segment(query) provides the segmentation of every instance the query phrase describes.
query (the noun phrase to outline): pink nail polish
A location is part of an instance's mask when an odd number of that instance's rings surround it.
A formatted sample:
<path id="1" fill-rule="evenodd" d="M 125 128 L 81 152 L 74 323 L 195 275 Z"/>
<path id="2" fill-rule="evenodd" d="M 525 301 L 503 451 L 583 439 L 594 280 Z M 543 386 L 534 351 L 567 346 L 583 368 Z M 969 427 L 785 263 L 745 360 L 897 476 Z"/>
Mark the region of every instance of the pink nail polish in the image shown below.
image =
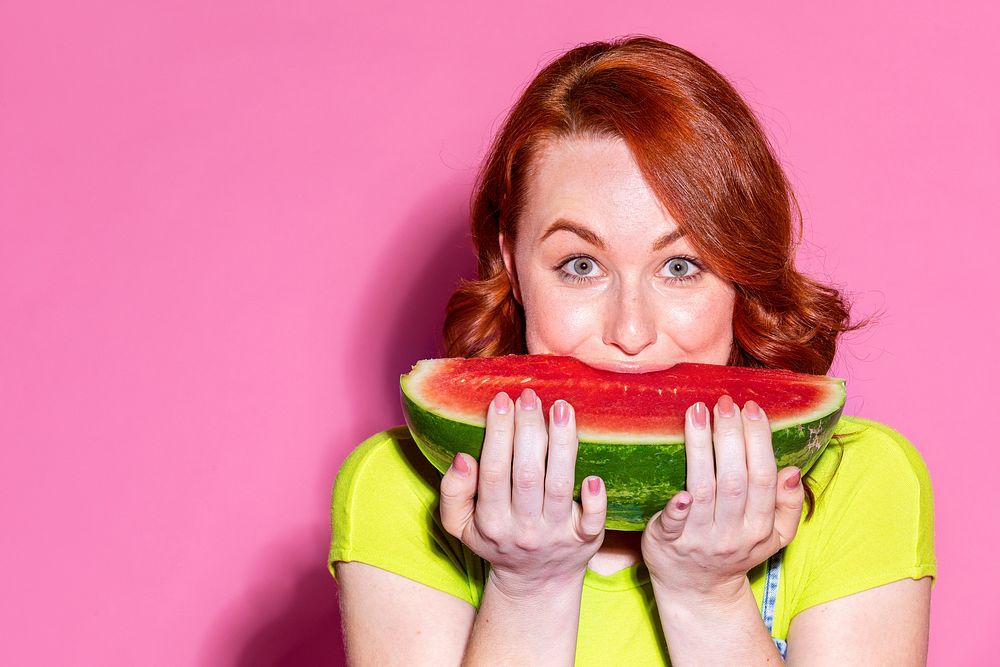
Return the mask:
<path id="1" fill-rule="evenodd" d="M 751 420 L 760 420 L 762 417 L 762 413 L 759 407 L 753 400 L 746 402 L 743 409 L 744 413 Z"/>
<path id="2" fill-rule="evenodd" d="M 537 406 L 537 397 L 534 391 L 527 387 L 520 396 L 521 408 L 527 410 L 534 410 Z"/>
<path id="3" fill-rule="evenodd" d="M 494 398 L 494 405 L 495 409 L 498 414 L 506 414 L 510 411 L 511 403 L 509 398 L 506 393 L 501 392 Z"/>
<path id="4" fill-rule="evenodd" d="M 600 478 L 596 477 L 592 477 L 587 480 L 588 488 L 591 494 L 595 495 L 599 494 L 600 490 Z"/>
<path id="5" fill-rule="evenodd" d="M 699 428 L 705 428 L 707 425 L 707 406 L 701 402 L 697 402 L 692 409 L 692 421 L 695 426 Z"/>
<path id="6" fill-rule="evenodd" d="M 731 397 L 726 394 L 719 398 L 717 403 L 719 415 L 723 417 L 732 417 L 736 415 L 735 405 Z"/>
<path id="7" fill-rule="evenodd" d="M 560 399 L 556 401 L 553 407 L 553 418 L 556 425 L 560 426 L 564 426 L 568 425 L 569 419 L 569 404 Z"/>
<path id="8" fill-rule="evenodd" d="M 452 463 L 452 467 L 460 476 L 466 476 L 469 472 L 470 468 L 468 463 L 464 459 L 460 453 L 457 453 Z"/>
<path id="9" fill-rule="evenodd" d="M 677 509 L 680 510 L 686 510 L 689 505 L 689 503 L 682 501 L 678 501 L 676 505 Z"/>
<path id="10" fill-rule="evenodd" d="M 801 477 L 801 471 L 797 470 L 793 476 L 786 480 L 785 485 L 786 489 L 793 490 L 798 487 Z"/>

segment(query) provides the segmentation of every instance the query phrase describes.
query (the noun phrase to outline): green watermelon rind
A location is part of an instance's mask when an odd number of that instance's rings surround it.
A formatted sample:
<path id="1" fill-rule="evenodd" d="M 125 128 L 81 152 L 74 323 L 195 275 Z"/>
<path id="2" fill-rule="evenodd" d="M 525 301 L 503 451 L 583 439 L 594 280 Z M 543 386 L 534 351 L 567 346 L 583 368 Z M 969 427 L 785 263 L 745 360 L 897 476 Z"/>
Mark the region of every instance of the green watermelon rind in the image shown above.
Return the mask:
<path id="1" fill-rule="evenodd" d="M 685 486 L 686 464 L 683 436 L 671 441 L 638 444 L 587 440 L 580 437 L 575 474 L 575 500 L 579 501 L 582 481 L 590 475 L 600 476 L 604 481 L 608 498 L 607 530 L 642 531 L 652 515 L 663 509 L 668 501 Z M 772 441 L 777 469 L 795 465 L 805 475 L 829 443 L 843 410 L 846 397 L 843 381 L 831 382 L 828 398 L 798 419 L 783 419 L 777 428 L 772 423 Z M 485 435 L 485 425 L 472 424 L 442 415 L 424 407 L 408 395 L 404 375 L 401 393 L 403 412 L 411 435 L 423 454 L 440 473 L 445 474 L 457 452 L 467 453 L 478 461 Z"/>

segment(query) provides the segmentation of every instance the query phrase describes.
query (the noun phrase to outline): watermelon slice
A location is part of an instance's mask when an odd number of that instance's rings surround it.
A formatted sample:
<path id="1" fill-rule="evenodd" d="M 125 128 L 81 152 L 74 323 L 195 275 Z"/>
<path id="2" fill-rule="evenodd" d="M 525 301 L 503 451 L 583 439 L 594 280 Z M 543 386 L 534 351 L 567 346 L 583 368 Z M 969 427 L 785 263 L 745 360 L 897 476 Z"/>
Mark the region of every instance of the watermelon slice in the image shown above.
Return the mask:
<path id="1" fill-rule="evenodd" d="M 648 373 L 620 373 L 593 368 L 574 358 L 550 355 L 510 355 L 501 357 L 432 359 L 419 362 L 400 379 L 402 404 L 408 428 L 424 456 L 443 474 L 459 450 L 478 459 L 485 435 L 485 418 L 489 403 L 498 392 L 505 391 L 515 400 L 526 386 L 535 390 L 545 411 L 555 399 L 567 400 L 576 410 L 579 447 L 576 469 L 576 500 L 584 477 L 598 474 L 605 482 L 608 498 L 607 529 L 642 530 L 649 518 L 685 487 L 684 415 L 688 407 L 701 400 L 711 409 L 722 394 L 729 394 L 739 406 L 752 399 L 768 414 L 777 467 L 798 466 L 805 474 L 827 445 L 842 412 L 846 396 L 843 379 L 776 370 L 687 363 Z"/>

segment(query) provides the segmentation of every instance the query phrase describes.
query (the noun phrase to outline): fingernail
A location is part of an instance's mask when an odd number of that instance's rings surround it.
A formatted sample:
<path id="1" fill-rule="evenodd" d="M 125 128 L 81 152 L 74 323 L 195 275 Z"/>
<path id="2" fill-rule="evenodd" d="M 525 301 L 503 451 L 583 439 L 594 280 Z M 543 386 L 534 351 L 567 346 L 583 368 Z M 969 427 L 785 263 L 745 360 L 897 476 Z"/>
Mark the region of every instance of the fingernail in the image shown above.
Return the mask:
<path id="1" fill-rule="evenodd" d="M 735 405 L 731 397 L 724 395 L 718 400 L 717 404 L 720 416 L 725 417 L 731 417 L 736 416 Z"/>
<path id="2" fill-rule="evenodd" d="M 679 500 L 676 505 L 677 509 L 680 510 L 686 510 L 689 505 L 689 503 L 682 500 Z"/>
<path id="3" fill-rule="evenodd" d="M 561 399 L 555 402 L 553 409 L 553 418 L 557 426 L 564 426 L 568 425 L 569 419 L 569 405 Z"/>
<path id="4" fill-rule="evenodd" d="M 790 490 L 796 489 L 800 481 L 801 475 L 801 470 L 796 470 L 795 474 L 791 477 L 785 481 L 785 487 Z"/>
<path id="5" fill-rule="evenodd" d="M 705 428 L 707 425 L 707 406 L 701 402 L 697 402 L 692 409 L 692 421 L 695 426 L 699 428 Z"/>
<path id="6" fill-rule="evenodd" d="M 762 416 L 760 408 L 753 400 L 745 402 L 743 410 L 745 415 L 751 420 L 760 420 Z"/>
<path id="7" fill-rule="evenodd" d="M 595 495 L 599 494 L 601 486 L 600 478 L 596 477 L 590 477 L 587 481 L 588 488 L 591 494 Z"/>
<path id="8" fill-rule="evenodd" d="M 498 414 L 506 414 L 509 412 L 511 405 L 510 400 L 507 394 L 501 391 L 494 399 L 494 405 L 495 409 Z"/>
<path id="9" fill-rule="evenodd" d="M 532 389 L 526 388 L 522 393 L 520 397 L 521 404 L 521 408 L 527 410 L 534 410 L 537 406 L 536 394 Z"/>
<path id="10" fill-rule="evenodd" d="M 461 455 L 461 453 L 457 453 L 452 463 L 452 467 L 455 472 L 462 476 L 467 476 L 470 469 L 468 464 Z"/>

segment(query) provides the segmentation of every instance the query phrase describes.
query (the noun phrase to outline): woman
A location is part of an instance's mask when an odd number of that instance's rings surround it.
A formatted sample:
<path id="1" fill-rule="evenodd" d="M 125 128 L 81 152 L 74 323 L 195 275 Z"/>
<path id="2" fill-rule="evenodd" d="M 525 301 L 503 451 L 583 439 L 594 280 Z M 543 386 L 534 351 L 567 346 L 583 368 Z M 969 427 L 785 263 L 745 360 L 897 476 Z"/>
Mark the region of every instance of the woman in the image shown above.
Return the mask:
<path id="1" fill-rule="evenodd" d="M 916 449 L 894 430 L 867 420 L 844 417 L 837 435 L 803 481 L 797 469 L 776 470 L 766 414 L 752 400 L 740 407 L 725 395 L 714 406 L 692 405 L 686 419 L 687 490 L 677 494 L 640 534 L 603 530 L 607 496 L 600 478 L 585 479 L 579 504 L 571 500 L 576 438 L 573 406 L 527 389 L 519 396 L 498 395 L 487 408 L 487 433 L 480 462 L 460 454 L 442 480 L 417 452 L 403 427 L 366 440 L 345 462 L 335 483 L 330 567 L 340 583 L 347 654 L 356 664 L 626 664 L 758 664 L 766 661 L 919 664 L 926 661 L 930 592 L 934 575 L 932 494 L 926 469 Z M 449 303 L 444 336 L 452 357 L 554 352 L 623 372 L 643 372 L 685 361 L 828 372 L 839 334 L 855 328 L 841 294 L 795 271 L 793 224 L 798 212 L 789 185 L 751 111 L 725 79 L 693 54 L 649 37 L 576 47 L 542 70 L 522 95 L 493 144 L 473 196 L 472 223 L 481 280 L 462 285 Z"/>

